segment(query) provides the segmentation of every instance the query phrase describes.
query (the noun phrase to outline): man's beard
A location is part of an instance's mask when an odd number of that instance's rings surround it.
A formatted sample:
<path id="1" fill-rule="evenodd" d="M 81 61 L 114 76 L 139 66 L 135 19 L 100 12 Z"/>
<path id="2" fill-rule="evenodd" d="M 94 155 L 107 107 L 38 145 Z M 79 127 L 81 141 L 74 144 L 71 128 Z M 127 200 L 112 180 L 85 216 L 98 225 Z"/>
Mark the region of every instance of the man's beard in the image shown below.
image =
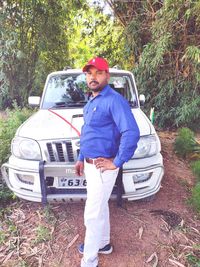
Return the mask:
<path id="1" fill-rule="evenodd" d="M 100 86 L 99 86 L 95 88 L 89 86 L 90 90 L 93 92 L 100 92 L 103 88 Z M 91 81 L 89 85 L 93 83 L 97 84 L 98 86 L 99 84 L 99 83 L 95 81 L 92 81 L 92 83 Z"/>
<path id="2" fill-rule="evenodd" d="M 90 88 L 92 92 L 99 92 L 103 89 L 99 87 L 97 88 L 91 88 L 93 89 Z"/>

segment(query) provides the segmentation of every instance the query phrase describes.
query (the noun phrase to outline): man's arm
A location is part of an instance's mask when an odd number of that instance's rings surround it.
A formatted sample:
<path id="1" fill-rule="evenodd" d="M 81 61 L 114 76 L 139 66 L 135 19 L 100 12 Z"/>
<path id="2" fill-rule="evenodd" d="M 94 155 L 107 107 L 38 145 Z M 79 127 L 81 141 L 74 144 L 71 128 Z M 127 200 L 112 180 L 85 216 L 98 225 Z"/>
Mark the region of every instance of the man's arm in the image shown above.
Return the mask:
<path id="1" fill-rule="evenodd" d="M 84 166 L 84 162 L 82 161 L 77 161 L 75 165 L 75 169 L 76 173 L 78 176 L 82 176 L 83 174 Z"/>
<path id="2" fill-rule="evenodd" d="M 76 161 L 75 168 L 76 173 L 78 176 L 82 176 L 83 175 L 84 165 L 84 157 L 81 152 L 82 151 L 80 151 L 77 162 Z"/>
<path id="3" fill-rule="evenodd" d="M 111 113 L 114 121 L 121 135 L 119 149 L 117 154 L 115 158 L 114 159 L 98 158 L 95 163 L 95 164 L 97 168 L 101 168 L 101 171 L 109 170 L 113 170 L 119 167 L 119 168 L 132 157 L 137 147 L 137 143 L 140 137 L 140 134 L 138 126 L 134 117 L 131 111 L 130 107 L 128 103 L 123 97 L 118 97 L 120 98 L 115 99 L 111 105 Z"/>
<path id="4" fill-rule="evenodd" d="M 100 167 L 101 171 L 102 172 L 106 170 L 113 170 L 117 168 L 113 162 L 113 159 L 109 159 L 101 157 L 100 157 L 96 159 L 95 164 L 96 168 L 99 169 Z"/>
<path id="5" fill-rule="evenodd" d="M 114 159 L 113 163 L 116 167 L 120 167 L 132 157 L 137 147 L 137 144 L 139 140 L 140 136 L 140 134 L 138 126 L 134 117 L 131 111 L 131 109 L 128 103 L 123 97 L 120 97 L 111 103 L 111 110 L 113 118 L 114 121 L 121 135 L 119 149 L 117 154 L 115 158 Z"/>
<path id="6" fill-rule="evenodd" d="M 121 136 L 119 149 L 117 154 L 113 162 L 116 165 L 114 166 L 120 167 L 132 157 L 137 147 L 137 143 L 139 139 L 139 131 L 135 130 L 128 130 L 124 132 L 123 132 Z"/>

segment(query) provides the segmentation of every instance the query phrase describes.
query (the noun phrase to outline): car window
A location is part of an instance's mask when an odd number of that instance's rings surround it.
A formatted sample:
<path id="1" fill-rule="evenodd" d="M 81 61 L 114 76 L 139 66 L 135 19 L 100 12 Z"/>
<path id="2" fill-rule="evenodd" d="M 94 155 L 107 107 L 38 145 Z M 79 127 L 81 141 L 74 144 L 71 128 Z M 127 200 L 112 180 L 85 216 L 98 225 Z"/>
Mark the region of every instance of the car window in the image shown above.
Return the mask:
<path id="1" fill-rule="evenodd" d="M 121 94 L 127 99 L 131 106 L 137 106 L 136 95 L 134 85 L 131 81 L 131 80 L 130 76 L 126 75 L 118 75 L 114 74 L 116 75 L 111 75 L 110 82 L 109 80 L 109 85 L 116 91 Z"/>
<path id="2" fill-rule="evenodd" d="M 42 103 L 42 108 L 44 109 L 60 107 L 76 107 L 80 106 L 80 107 L 84 106 L 87 102 L 91 95 L 90 89 L 88 88 L 86 83 L 85 74 L 81 72 L 81 74 L 72 75 L 68 74 L 62 74 L 51 76 L 48 81 Z M 129 102 L 131 106 L 136 106 L 137 104 L 134 86 L 131 81 L 130 77 L 127 75 L 111 74 L 111 77 L 109 83 L 110 86 L 119 93 L 123 95 Z"/>

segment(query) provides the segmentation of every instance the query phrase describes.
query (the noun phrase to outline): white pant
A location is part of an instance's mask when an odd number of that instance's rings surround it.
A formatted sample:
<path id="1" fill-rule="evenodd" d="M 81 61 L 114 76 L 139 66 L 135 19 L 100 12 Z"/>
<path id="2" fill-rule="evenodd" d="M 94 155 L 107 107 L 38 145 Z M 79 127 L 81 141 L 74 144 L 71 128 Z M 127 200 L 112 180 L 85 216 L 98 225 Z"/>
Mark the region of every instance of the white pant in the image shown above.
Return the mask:
<path id="1" fill-rule="evenodd" d="M 84 253 L 83 257 L 81 261 L 81 267 L 96 267 L 98 263 L 98 250 L 106 245 L 110 242 L 110 225 L 109 212 L 108 201 L 112 192 L 116 179 L 119 169 L 112 170 L 108 170 L 101 173 L 99 169 L 96 169 L 95 165 L 85 162 L 85 174 L 87 182 L 87 198 L 85 208 L 84 217 L 84 221 L 86 229 L 85 239 L 84 244 Z"/>

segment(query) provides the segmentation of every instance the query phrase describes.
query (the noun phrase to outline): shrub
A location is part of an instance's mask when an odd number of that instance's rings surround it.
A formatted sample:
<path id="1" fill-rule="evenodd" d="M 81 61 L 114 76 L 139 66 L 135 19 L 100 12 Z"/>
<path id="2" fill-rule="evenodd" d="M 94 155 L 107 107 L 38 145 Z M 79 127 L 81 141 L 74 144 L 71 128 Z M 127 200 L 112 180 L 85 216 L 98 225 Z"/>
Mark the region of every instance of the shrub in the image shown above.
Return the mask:
<path id="1" fill-rule="evenodd" d="M 14 136 L 17 129 L 33 112 L 33 110 L 32 109 L 24 108 L 19 108 L 15 103 L 14 105 L 14 109 L 12 110 L 7 109 L 6 112 L 6 117 L 0 119 L 0 165 L 6 161 L 8 160 L 10 153 L 10 147 L 11 141 Z"/>
<path id="2" fill-rule="evenodd" d="M 0 118 L 0 165 L 6 161 L 7 161 L 10 155 L 10 147 L 11 141 L 14 136 L 17 129 L 33 112 L 33 110 L 25 108 L 19 108 L 15 103 L 14 105 L 14 109 L 12 110 L 7 109 L 6 112 L 6 116 Z M 0 200 L 1 204 L 5 203 L 14 198 L 14 195 L 2 182 L 0 178 Z"/>
<path id="3" fill-rule="evenodd" d="M 200 152 L 200 147 L 196 141 L 195 138 L 194 133 L 188 128 L 184 127 L 179 130 L 178 135 L 175 141 L 174 145 L 174 149 L 177 154 L 184 158 L 187 158 L 185 157 L 193 152 Z"/>
<path id="4" fill-rule="evenodd" d="M 198 160 L 196 161 L 191 164 L 193 172 L 196 177 L 198 182 L 200 182 L 200 160 Z"/>
<path id="5" fill-rule="evenodd" d="M 35 240 L 34 243 L 39 244 L 37 243 L 45 242 L 51 240 L 51 234 L 49 228 L 46 227 L 42 225 L 39 225 L 36 230 L 37 235 Z"/>
<path id="6" fill-rule="evenodd" d="M 197 254 L 197 256 L 194 254 L 189 254 L 187 257 L 187 261 L 189 262 L 190 266 L 195 267 L 200 267 L 200 260 L 198 256 Z"/>
<path id="7" fill-rule="evenodd" d="M 190 157 L 190 159 L 195 155 L 196 158 L 197 154 L 199 159 L 200 151 L 200 146 L 196 140 L 194 134 L 190 129 L 186 128 L 183 128 L 179 130 L 178 135 L 175 141 L 174 145 L 174 149 L 177 154 L 184 158 L 188 157 L 188 160 Z M 193 172 L 195 175 L 197 179 L 197 184 L 193 187 L 191 196 L 190 201 L 191 205 L 200 213 L 200 160 L 195 160 L 191 165 Z"/>
<path id="8" fill-rule="evenodd" d="M 197 211 L 198 212 L 200 213 L 200 183 L 197 183 L 192 190 L 192 195 L 190 201 L 193 206 Z"/>
<path id="9" fill-rule="evenodd" d="M 8 203 L 8 201 L 12 201 L 15 197 L 14 193 L 8 189 L 9 188 L 4 185 L 4 184 L 0 184 L 0 199 L 1 207 L 4 203 Z"/>

